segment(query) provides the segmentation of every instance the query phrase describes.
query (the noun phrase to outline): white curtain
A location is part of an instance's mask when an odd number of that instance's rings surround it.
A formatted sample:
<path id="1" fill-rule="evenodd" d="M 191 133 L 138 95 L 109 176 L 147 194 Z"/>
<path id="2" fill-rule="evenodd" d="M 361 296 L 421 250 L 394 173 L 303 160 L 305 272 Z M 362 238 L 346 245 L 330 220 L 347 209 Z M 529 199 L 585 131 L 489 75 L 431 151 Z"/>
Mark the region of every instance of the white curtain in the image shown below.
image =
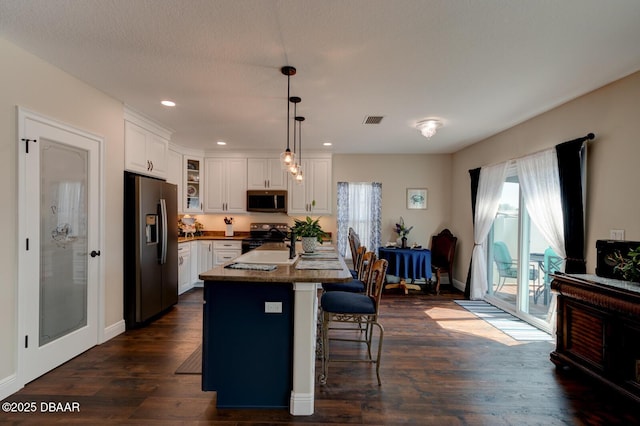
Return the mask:
<path id="1" fill-rule="evenodd" d="M 368 251 L 376 251 L 380 245 L 381 225 L 381 184 L 376 182 L 352 183 L 338 182 L 337 229 L 338 233 L 337 240 L 339 253 L 347 258 L 352 257 L 348 248 L 348 227 L 353 228 L 360 238 L 361 244 L 366 247 Z"/>
<path id="2" fill-rule="evenodd" d="M 482 300 L 488 290 L 486 256 L 486 244 L 487 236 L 490 231 L 498 209 L 507 170 L 507 162 L 495 165 L 481 168 L 476 203 L 476 210 L 474 220 L 474 246 L 472 254 L 472 270 L 470 288 L 470 300 Z"/>
<path id="3" fill-rule="evenodd" d="M 516 160 L 517 172 L 526 208 L 531 219 L 554 251 L 560 257 L 565 258 L 564 231 L 557 158 L 555 148 L 554 148 Z"/>

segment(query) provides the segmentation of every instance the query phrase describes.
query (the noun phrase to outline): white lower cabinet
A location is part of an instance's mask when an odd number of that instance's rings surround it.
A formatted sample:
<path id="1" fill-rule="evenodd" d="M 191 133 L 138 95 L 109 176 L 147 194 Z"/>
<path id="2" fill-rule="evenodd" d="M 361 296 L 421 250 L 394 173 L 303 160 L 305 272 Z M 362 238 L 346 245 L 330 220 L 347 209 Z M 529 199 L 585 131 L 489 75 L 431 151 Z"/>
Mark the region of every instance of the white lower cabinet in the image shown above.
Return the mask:
<path id="1" fill-rule="evenodd" d="M 191 244 L 188 242 L 178 244 L 178 294 L 181 294 L 187 291 L 193 287 L 191 268 Z"/>
<path id="2" fill-rule="evenodd" d="M 199 280 L 198 261 L 199 263 L 199 248 L 198 241 L 192 241 L 188 244 L 190 244 L 191 250 L 191 277 L 190 282 L 195 285 Z"/>
<path id="3" fill-rule="evenodd" d="M 213 240 L 199 240 L 198 243 L 198 274 L 205 272 L 209 270 L 213 267 Z M 198 279 L 199 282 L 203 280 Z"/>
<path id="4" fill-rule="evenodd" d="M 214 266 L 221 265 L 231 261 L 242 254 L 241 241 L 228 241 L 214 241 Z"/>

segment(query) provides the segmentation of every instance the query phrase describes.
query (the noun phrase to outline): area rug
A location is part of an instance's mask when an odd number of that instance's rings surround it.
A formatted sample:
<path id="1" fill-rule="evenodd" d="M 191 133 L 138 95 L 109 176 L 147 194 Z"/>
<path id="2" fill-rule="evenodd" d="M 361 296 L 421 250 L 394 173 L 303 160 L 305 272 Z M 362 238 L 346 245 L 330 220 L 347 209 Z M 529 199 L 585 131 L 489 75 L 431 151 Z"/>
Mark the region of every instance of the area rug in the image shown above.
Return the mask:
<path id="1" fill-rule="evenodd" d="M 491 325 L 518 341 L 554 341 L 553 337 L 549 334 L 502 310 L 484 301 L 455 300 L 456 303 L 470 312 L 479 318 L 484 320 Z"/>
<path id="2" fill-rule="evenodd" d="M 175 372 L 175 374 L 202 374 L 202 346 L 200 345 L 178 368 Z"/>

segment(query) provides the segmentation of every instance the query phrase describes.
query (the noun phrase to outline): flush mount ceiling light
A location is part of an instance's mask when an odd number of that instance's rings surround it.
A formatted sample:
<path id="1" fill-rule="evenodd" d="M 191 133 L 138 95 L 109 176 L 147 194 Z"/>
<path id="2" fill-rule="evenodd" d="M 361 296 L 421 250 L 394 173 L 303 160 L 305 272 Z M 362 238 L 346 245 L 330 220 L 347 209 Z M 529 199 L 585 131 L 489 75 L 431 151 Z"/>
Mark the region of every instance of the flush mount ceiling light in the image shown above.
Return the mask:
<path id="1" fill-rule="evenodd" d="M 290 77 L 296 74 L 296 69 L 291 66 L 283 66 L 281 69 L 281 73 L 287 76 L 287 118 L 287 143 L 286 150 L 280 155 L 282 169 L 288 171 L 291 165 L 294 161 L 294 156 L 290 149 L 289 141 L 290 135 Z"/>
<path id="2" fill-rule="evenodd" d="M 176 105 L 176 103 L 172 101 L 168 100 L 164 100 L 160 102 L 162 103 L 161 104 L 168 107 L 175 107 Z"/>
<path id="3" fill-rule="evenodd" d="M 442 126 L 441 120 L 433 119 L 428 119 L 420 121 L 416 124 L 416 127 L 421 134 L 428 139 L 435 135 L 438 128 Z"/>

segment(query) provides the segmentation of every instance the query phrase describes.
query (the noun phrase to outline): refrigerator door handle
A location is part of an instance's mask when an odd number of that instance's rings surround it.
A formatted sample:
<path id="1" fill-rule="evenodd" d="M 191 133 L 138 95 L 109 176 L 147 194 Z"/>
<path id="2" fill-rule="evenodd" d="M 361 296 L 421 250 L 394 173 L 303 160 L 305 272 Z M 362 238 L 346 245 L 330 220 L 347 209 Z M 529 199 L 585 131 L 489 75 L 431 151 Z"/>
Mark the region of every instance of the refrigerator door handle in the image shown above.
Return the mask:
<path id="1" fill-rule="evenodd" d="M 161 235 L 161 249 L 160 264 L 165 264 L 167 255 L 167 240 L 168 236 L 167 219 L 167 214 L 166 199 L 160 199 L 161 219 L 161 224 L 162 228 Z"/>

